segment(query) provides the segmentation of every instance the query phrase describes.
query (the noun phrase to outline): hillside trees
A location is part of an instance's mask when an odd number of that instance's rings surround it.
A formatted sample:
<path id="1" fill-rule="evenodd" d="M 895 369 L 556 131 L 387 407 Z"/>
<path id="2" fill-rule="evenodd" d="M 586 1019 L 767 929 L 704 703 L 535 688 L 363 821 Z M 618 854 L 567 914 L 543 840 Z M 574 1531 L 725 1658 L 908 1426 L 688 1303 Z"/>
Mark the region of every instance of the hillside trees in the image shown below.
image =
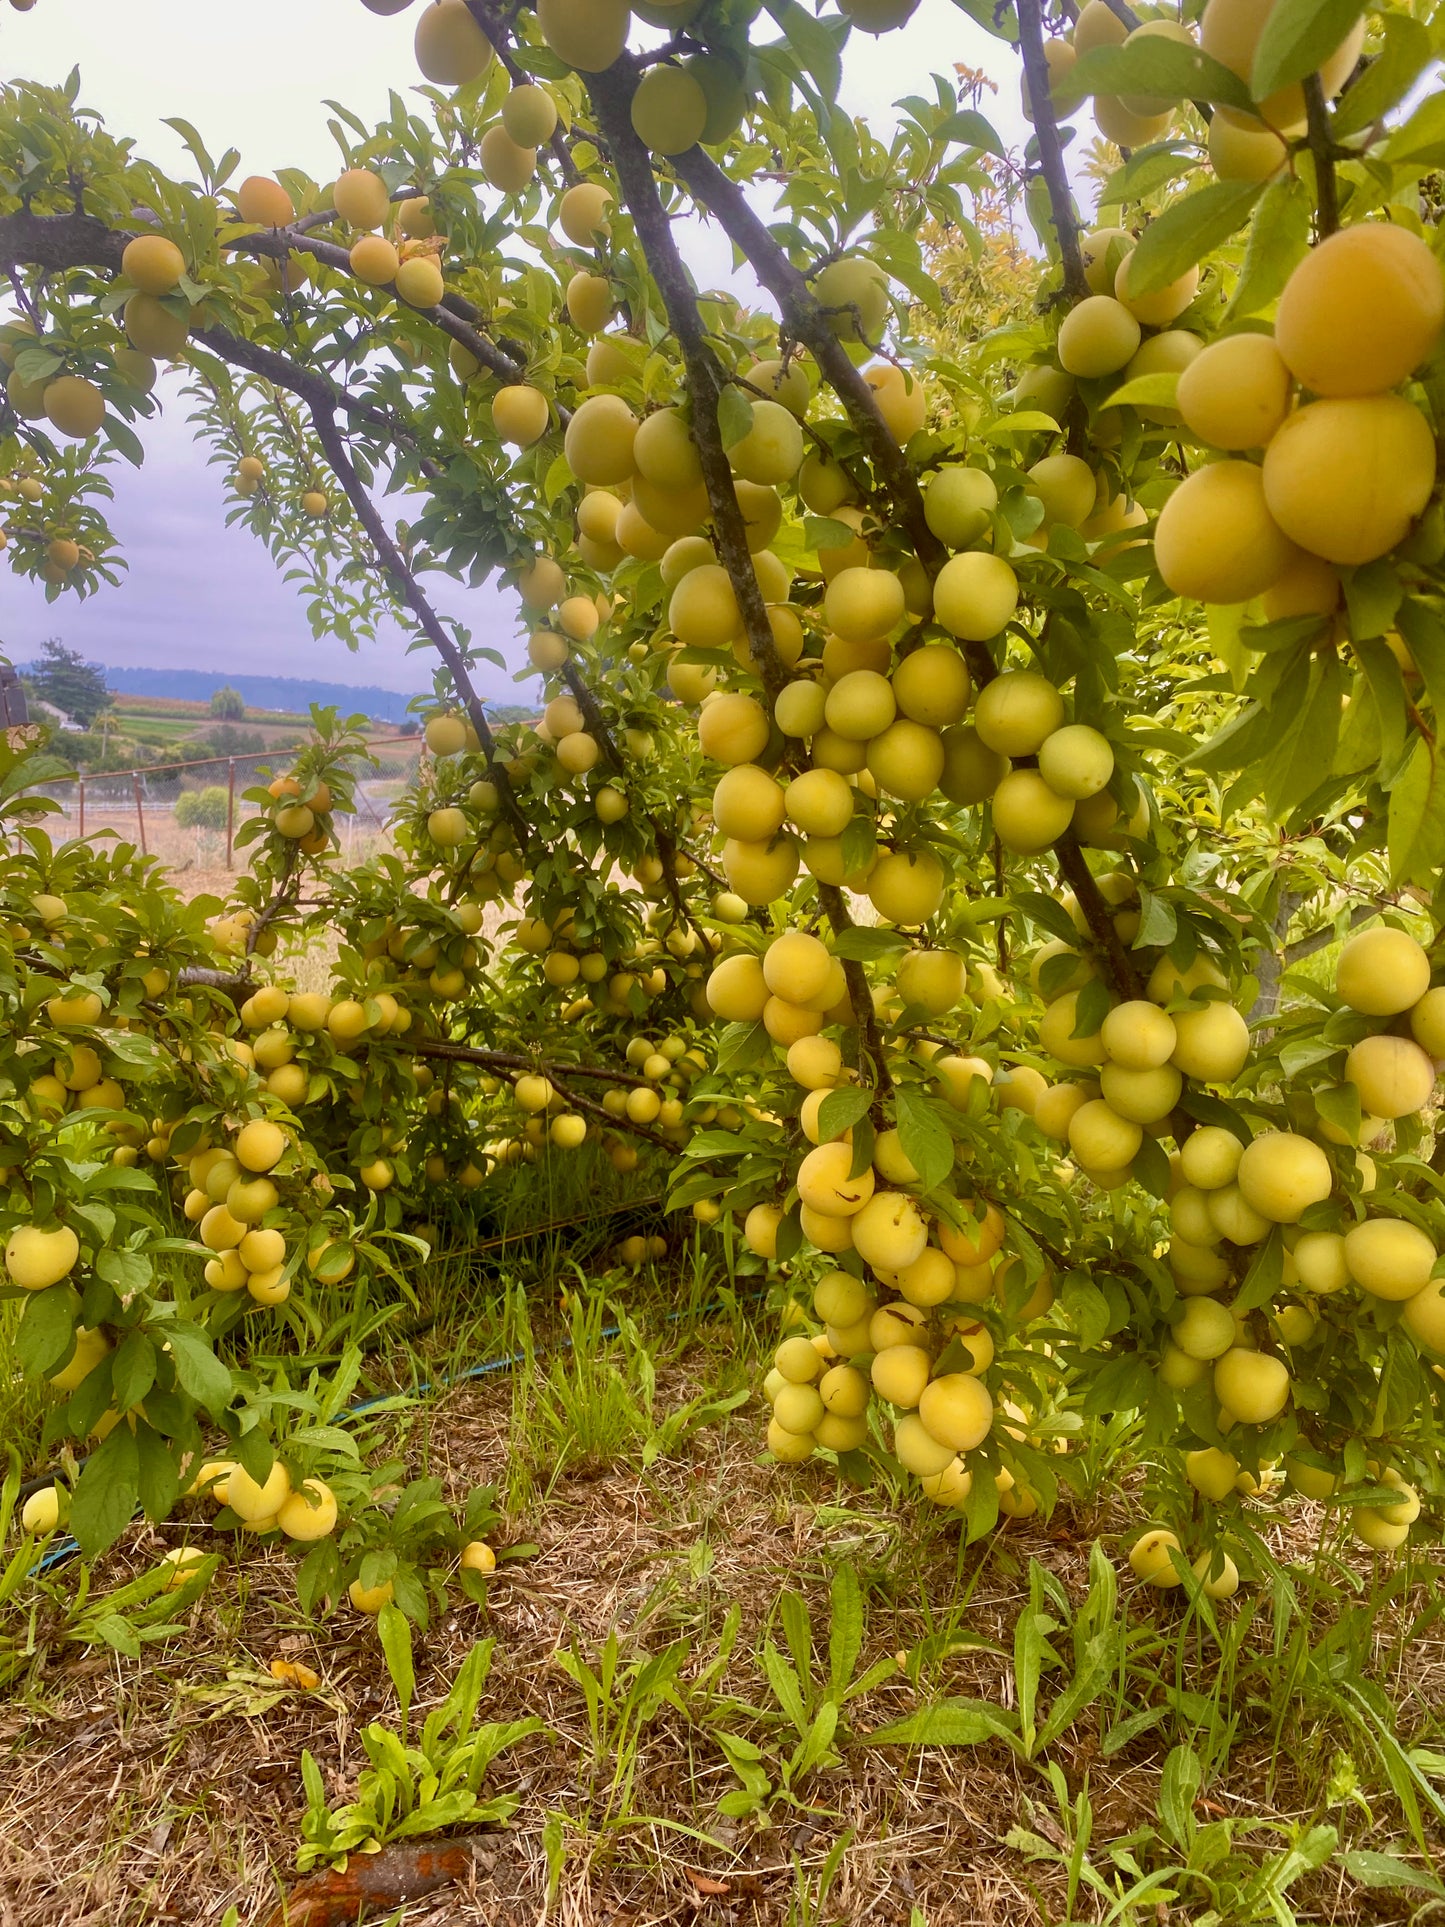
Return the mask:
<path id="1" fill-rule="evenodd" d="M 138 1142 L 210 1255 L 183 1313 L 202 1346 L 254 1305 L 305 1324 L 307 1283 L 403 1274 L 411 1207 L 500 1183 L 513 1162 L 599 1143 L 617 1170 L 665 1159 L 675 1202 L 798 1301 L 768 1385 L 776 1459 L 891 1457 L 977 1534 L 1085 1477 L 1066 1445 L 1103 1413 L 1136 1408 L 1160 1446 L 1159 1527 L 1135 1551 L 1141 1579 L 1226 1590 L 1268 1558 L 1249 1520 L 1282 1462 L 1296 1490 L 1339 1498 L 1366 1545 L 1399 1545 L 1437 1471 L 1439 1183 L 1431 1126 L 1437 1058 L 1442 532 L 1436 465 L 1445 287 L 1424 179 L 1445 159 L 1436 103 L 1410 99 L 1439 29 L 1414 15 L 1211 5 L 1186 29 L 1091 0 L 1066 35 L 1029 0 L 987 22 L 1018 50 L 1035 139 L 1022 162 L 946 79 L 906 99 L 887 141 L 836 107 L 841 62 L 912 9 L 553 1 L 511 17 L 480 0 L 438 0 L 414 11 L 425 111 L 336 124 L 344 165 L 333 185 L 285 169 L 235 185 L 194 140 L 195 180 L 164 180 L 55 92 L 17 83 L 0 117 L 0 253 L 25 267 L 23 313 L 5 331 L 13 565 L 86 593 L 117 567 L 96 465 L 138 453 L 157 357 L 183 362 L 193 407 L 242 516 L 299 583 L 315 625 L 361 643 L 392 606 L 436 656 L 435 706 L 396 856 L 347 873 L 331 853 L 360 748 L 338 719 L 253 801 L 254 874 L 203 937 L 182 918 L 142 1018 L 152 1133 Z M 175 1491 L 152 1467 L 189 1449 L 198 1399 L 264 1483 L 271 1450 L 249 1386 L 155 1344 L 117 1386 L 115 1355 L 160 1312 L 100 1291 L 103 1229 L 21 1324 L 32 1367 L 53 1366 L 81 1320 L 107 1344 L 55 1422 L 72 1436 L 122 1410 L 76 1493 L 91 1543 Z M 89 858 L 33 841 L 13 880 L 27 1020 L 91 1040 L 117 991 L 86 920 L 110 914 Z M 539 729 L 489 720 L 471 675 L 484 653 L 427 592 L 435 571 L 517 585 L 544 705 Z M 1003 174 L 1044 250 L 1036 302 L 981 332 L 949 312 L 920 245 L 987 246 Z M 33 1050 L 17 1055 L 16 1142 L 49 1132 L 48 1190 L 15 1194 L 12 1215 L 60 1231 L 85 1204 L 67 1175 L 98 1103 L 40 1121 Z M 293 996 L 263 959 L 310 918 L 346 932 L 332 997 Z M 764 292 L 755 310 L 689 275 L 685 217 L 715 222 Z M 1086 105 L 1109 148 L 1092 218 L 1075 206 L 1067 145 Z M 39 931 L 27 901 L 73 875 L 82 910 Z M 184 1051 L 169 1050 L 172 962 L 185 955 Z M 1359 923 L 1335 974 L 1290 972 Z"/>
<path id="2" fill-rule="evenodd" d="M 40 656 L 27 668 L 26 679 L 34 695 L 70 719 L 81 729 L 89 730 L 113 703 L 101 665 L 86 662 L 81 652 L 67 647 L 60 639 L 51 637 L 42 642 Z"/>

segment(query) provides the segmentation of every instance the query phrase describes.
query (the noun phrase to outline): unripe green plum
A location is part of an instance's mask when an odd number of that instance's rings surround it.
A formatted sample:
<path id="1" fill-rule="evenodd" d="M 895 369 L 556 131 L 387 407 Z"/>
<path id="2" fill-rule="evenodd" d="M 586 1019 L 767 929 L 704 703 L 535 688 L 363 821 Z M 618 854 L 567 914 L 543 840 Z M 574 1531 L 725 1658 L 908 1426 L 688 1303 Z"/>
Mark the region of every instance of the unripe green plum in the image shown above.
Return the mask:
<path id="1" fill-rule="evenodd" d="M 1012 567 L 1000 557 L 980 551 L 969 551 L 953 556 L 944 566 L 934 583 L 934 605 L 936 620 L 960 640 L 985 641 L 999 634 L 1016 613 L 1019 597 L 1019 581 Z"/>
<path id="2" fill-rule="evenodd" d="M 971 692 L 971 678 L 960 651 L 943 644 L 920 647 L 902 659 L 890 677 L 899 714 L 939 731 L 959 722 L 966 712 Z"/>
<path id="3" fill-rule="evenodd" d="M 1292 1383 L 1288 1369 L 1282 1361 L 1263 1353 L 1235 1347 L 1224 1353 L 1215 1363 L 1213 1377 L 1214 1392 L 1227 1411 L 1245 1424 L 1267 1424 L 1280 1415 L 1288 1402 Z"/>
<path id="4" fill-rule="evenodd" d="M 1174 1018 L 1178 1041 L 1171 1061 L 1187 1076 L 1211 1083 L 1230 1083 L 1238 1076 L 1248 1058 L 1250 1046 L 1249 1028 L 1238 1011 L 1226 1001 L 1214 1001 L 1201 1010 L 1180 1012 Z"/>
<path id="5" fill-rule="evenodd" d="M 899 849 L 881 857 L 873 868 L 868 881 L 868 896 L 884 922 L 911 927 L 923 924 L 936 913 L 942 902 L 947 875 L 941 860 L 929 849 Z"/>
<path id="6" fill-rule="evenodd" d="M 1182 1088 L 1182 1074 L 1171 1065 L 1148 1069 L 1130 1069 L 1118 1063 L 1109 1063 L 1102 1068 L 1100 1078 L 1103 1097 L 1119 1115 L 1145 1126 L 1156 1124 L 1168 1118 L 1179 1100 Z"/>
<path id="7" fill-rule="evenodd" d="M 1054 730 L 1038 748 L 1039 773 L 1055 793 L 1076 801 L 1094 796 L 1106 787 L 1113 773 L 1115 761 L 1113 749 L 1106 737 L 1088 725 L 1074 723 Z"/>
<path id="8" fill-rule="evenodd" d="M 1014 757 L 1036 754 L 1063 722 L 1064 708 L 1057 688 L 1043 676 L 1028 670 L 1006 671 L 979 690 L 975 705 L 975 727 L 980 741 L 1000 755 Z"/>
<path id="9" fill-rule="evenodd" d="M 1248 333 L 1225 337 L 1205 347 L 1180 376 L 1176 397 L 1178 411 L 1188 428 L 1202 440 L 1222 449 L 1239 450 L 1263 447 L 1269 442 L 1288 414 L 1291 389 L 1290 372 L 1270 335 Z"/>
<path id="10" fill-rule="evenodd" d="M 1074 807 L 1071 799 L 1058 796 L 1036 769 L 1013 769 L 1002 778 L 993 794 L 992 805 L 995 832 L 1006 849 L 1019 854 L 1035 854 L 1053 845 L 1072 823 Z"/>
<path id="11" fill-rule="evenodd" d="M 1412 1040 L 1382 1033 L 1362 1039 L 1352 1047 L 1346 1058 L 1345 1079 L 1357 1088 L 1364 1113 L 1386 1120 L 1416 1114 L 1430 1101 L 1435 1085 L 1434 1061 Z"/>
<path id="12" fill-rule="evenodd" d="M 872 260 L 854 256 L 834 261 L 824 268 L 813 283 L 813 294 L 823 313 L 823 320 L 840 341 L 878 344 L 888 319 L 890 303 L 887 274 Z"/>
<path id="13" fill-rule="evenodd" d="M 1238 1461 L 1229 1453 L 1213 1446 L 1185 1453 L 1185 1473 L 1191 1484 L 1205 1497 L 1216 1503 L 1221 1502 L 1232 1494 L 1239 1469 Z"/>
<path id="14" fill-rule="evenodd" d="M 1394 1016 L 1419 1003 L 1429 989 L 1431 965 L 1424 947 L 1406 932 L 1382 924 L 1356 933 L 1346 941 L 1336 965 L 1335 988 L 1348 1007 L 1368 1016 Z"/>
<path id="15" fill-rule="evenodd" d="M 975 1376 L 951 1372 L 931 1381 L 924 1391 L 919 1403 L 919 1416 L 930 1437 L 958 1452 L 972 1451 L 984 1441 L 992 1427 L 994 1412 L 992 1397 Z"/>
<path id="16" fill-rule="evenodd" d="M 1410 230 L 1387 220 L 1353 225 L 1327 237 L 1294 270 L 1279 301 L 1275 333 L 1279 351 L 1300 384 L 1315 395 L 1333 397 L 1371 395 L 1395 388 L 1429 357 L 1445 328 L 1445 274 L 1429 245 Z"/>
<path id="17" fill-rule="evenodd" d="M 683 67 L 660 63 L 646 70 L 634 93 L 630 110 L 632 126 L 640 141 L 654 153 L 671 156 L 684 153 L 701 140 L 708 121 L 708 98 L 697 78 Z"/>
<path id="18" fill-rule="evenodd" d="M 1094 510 L 1097 490 L 1095 475 L 1089 465 L 1080 458 L 1071 454 L 1049 455 L 1034 463 L 1027 472 L 1029 491 L 1040 499 L 1045 508 L 1045 527 L 1056 523 L 1078 529 Z"/>
<path id="19" fill-rule="evenodd" d="M 1146 1532 L 1136 1541 L 1129 1554 L 1129 1563 L 1134 1576 L 1144 1583 L 1163 1590 L 1182 1585 L 1182 1580 L 1173 1563 L 1171 1555 L 1182 1552 L 1177 1535 L 1165 1529 L 1155 1528 Z"/>
<path id="20" fill-rule="evenodd" d="M 920 1257 L 927 1243 L 927 1225 L 915 1201 L 904 1193 L 887 1190 L 874 1192 L 853 1219 L 851 1225 L 854 1247 L 867 1264 L 875 1268 L 901 1272 Z"/>
<path id="21" fill-rule="evenodd" d="M 862 743 L 882 734 L 895 719 L 896 704 L 892 688 L 886 677 L 873 670 L 861 669 L 843 675 L 826 695 L 825 717 L 828 728 L 848 740 Z"/>
<path id="22" fill-rule="evenodd" d="M 1356 1225 L 1344 1235 L 1344 1257 L 1351 1276 L 1371 1296 L 1389 1301 L 1409 1300 L 1426 1287 L 1438 1254 L 1432 1241 L 1424 1231 L 1404 1220 L 1377 1218 Z"/>
<path id="23" fill-rule="evenodd" d="M 977 542 L 990 527 L 999 500 L 997 487 L 987 470 L 966 466 L 955 466 L 939 470 L 930 478 L 925 493 L 925 518 L 931 531 L 951 549 L 965 549 Z"/>
<path id="24" fill-rule="evenodd" d="M 944 748 L 942 739 L 937 731 L 905 717 L 897 718 L 868 742 L 866 765 L 883 794 L 911 802 L 922 802 L 932 794 L 944 770 Z"/>
<path id="25" fill-rule="evenodd" d="M 962 805 L 972 805 L 983 801 L 993 794 L 1011 766 L 1008 758 L 985 744 L 973 724 L 960 724 L 943 732 L 944 764 L 938 787 L 950 801 Z"/>
<path id="26" fill-rule="evenodd" d="M 1059 361 L 1066 372 L 1080 378 L 1095 379 L 1121 371 L 1137 351 L 1142 337 L 1139 321 L 1122 302 L 1110 294 L 1090 295 L 1069 311 L 1059 331 L 1058 346 Z"/>

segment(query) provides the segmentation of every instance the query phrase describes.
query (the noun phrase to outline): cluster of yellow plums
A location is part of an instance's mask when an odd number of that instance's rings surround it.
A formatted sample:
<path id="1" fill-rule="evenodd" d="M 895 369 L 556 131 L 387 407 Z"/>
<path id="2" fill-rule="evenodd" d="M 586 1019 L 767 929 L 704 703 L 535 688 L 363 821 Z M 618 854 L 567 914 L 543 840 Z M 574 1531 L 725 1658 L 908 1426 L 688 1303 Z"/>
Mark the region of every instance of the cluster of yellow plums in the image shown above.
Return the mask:
<path id="1" fill-rule="evenodd" d="M 1101 48 L 1124 47 L 1159 36 L 1187 46 L 1196 45 L 1245 83 L 1250 84 L 1257 49 L 1274 0 L 1208 0 L 1196 34 L 1175 16 L 1149 16 L 1132 28 L 1103 0 L 1086 0 L 1068 34 L 1047 40 L 1043 48 L 1050 78 L 1049 95 L 1056 119 L 1072 118 L 1085 96 L 1073 71 L 1080 59 Z M 1254 113 L 1225 103 L 1214 107 L 1207 129 L 1208 157 L 1218 179 L 1230 181 L 1265 181 L 1281 173 L 1289 161 L 1289 142 L 1304 133 L 1307 117 L 1303 83 L 1296 81 L 1257 101 Z M 1120 148 L 1135 149 L 1168 138 L 1177 116 L 1177 99 L 1142 93 L 1115 94 L 1094 89 L 1091 107 L 1099 132 Z M 1333 98 L 1351 75 L 1363 44 L 1364 22 L 1354 24 L 1317 70 L 1325 101 Z M 1024 116 L 1033 118 L 1027 78 L 1023 84 Z"/>
<path id="2" fill-rule="evenodd" d="M 1221 455 L 1195 470 L 1171 494 L 1160 515 L 1155 540 L 1156 565 L 1172 591 L 1207 603 L 1242 604 L 1259 597 L 1265 618 L 1333 617 L 1344 601 L 1339 569 L 1373 562 L 1404 544 L 1434 492 L 1437 464 L 1434 434 L 1425 415 L 1401 388 L 1432 354 L 1445 328 L 1445 271 L 1425 241 L 1405 227 L 1381 220 L 1350 227 L 1325 239 L 1296 268 L 1280 297 L 1273 330 L 1223 336 L 1194 356 L 1180 374 L 1176 407 L 1190 436 Z"/>

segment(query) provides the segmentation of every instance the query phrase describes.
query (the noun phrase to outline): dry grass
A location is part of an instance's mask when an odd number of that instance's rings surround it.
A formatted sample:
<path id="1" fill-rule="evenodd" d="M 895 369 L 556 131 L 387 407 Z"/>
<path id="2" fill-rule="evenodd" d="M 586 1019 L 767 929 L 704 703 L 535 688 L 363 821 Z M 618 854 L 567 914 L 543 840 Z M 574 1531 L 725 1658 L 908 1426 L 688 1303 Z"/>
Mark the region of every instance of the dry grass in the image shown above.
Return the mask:
<path id="1" fill-rule="evenodd" d="M 405 1910 L 408 1927 L 535 1927 L 548 1899 L 548 1816 L 561 1815 L 566 1851 L 552 1917 L 570 1927 L 708 1920 L 758 1924 L 924 1922 L 933 1927 L 1041 1927 L 1065 1919 L 1063 1876 L 1008 1843 L 1014 1825 L 1062 1839 L 1045 1780 L 998 1744 L 959 1750 L 846 1747 L 845 1764 L 808 1783 L 808 1812 L 776 1805 L 770 1827 L 720 1818 L 715 1801 L 736 1783 L 710 1727 L 724 1701 L 771 1706 L 757 1649 L 785 1586 L 808 1598 L 817 1641 L 826 1644 L 829 1578 L 841 1560 L 853 1563 L 869 1600 L 863 1664 L 913 1649 L 972 1585 L 965 1626 L 979 1641 L 945 1657 L 919 1686 L 900 1670 L 849 1710 L 860 1735 L 945 1692 L 1010 1703 L 1009 1650 L 1032 1558 L 1060 1577 L 1076 1604 L 1085 1595 L 1091 1536 L 1124 1527 L 1125 1501 L 1081 1534 L 1065 1512 L 961 1550 L 955 1528 L 847 1491 L 822 1467 L 789 1476 L 757 1463 L 757 1411 L 699 1431 L 673 1459 L 564 1474 L 539 1516 L 513 1521 L 510 1537 L 536 1540 L 537 1555 L 501 1569 L 483 1611 L 464 1604 L 418 1639 L 418 1709 L 438 1701 L 473 1639 L 487 1632 L 498 1642 L 483 1718 L 540 1717 L 548 1730 L 501 1757 L 490 1784 L 521 1799 L 513 1828 L 494 1836 L 468 1884 Z M 362 1725 L 396 1711 L 371 1625 L 347 1611 L 316 1627 L 298 1614 L 286 1555 L 239 1541 L 180 1641 L 137 1662 L 91 1656 L 49 1664 L 0 1715 L 0 1913 L 4 1927 L 137 1927 L 153 1922 L 217 1923 L 232 1902 L 244 1923 L 263 1919 L 295 1862 L 302 1748 L 316 1756 L 333 1800 L 354 1787 Z M 707 1667 L 732 1604 L 743 1618 L 734 1658 L 705 1705 L 663 1709 L 645 1732 L 622 1825 L 607 1821 L 613 1759 L 593 1760 L 581 1698 L 554 1658 L 573 1643 L 590 1660 L 613 1629 L 627 1658 L 688 1637 L 687 1681 Z M 500 1378 L 458 1388 L 427 1409 L 409 1443 L 459 1502 L 474 1483 L 500 1479 L 516 1446 L 510 1385 Z M 1073 1791 L 1090 1787 L 1097 1846 L 1155 1821 L 1166 1741 L 1158 1731 L 1106 1758 L 1092 1711 L 1052 1751 Z M 1291 1759 L 1271 1757 L 1269 1705 L 1247 1710 L 1226 1771 L 1210 1788 L 1199 1818 L 1238 1814 L 1284 1826 L 1314 1817 L 1315 1799 Z M 1329 1871 L 1293 1890 L 1302 1920 L 1359 1924 L 1408 1917 L 1395 1894 L 1361 1892 Z M 1410 1678 L 1396 1681 L 1421 1724 L 1441 1708 L 1445 1645 L 1435 1627 L 1410 1646 Z M 130 1575 L 186 1529 L 140 1532 L 96 1572 L 99 1586 Z M 717 1382 L 717 1360 L 695 1357 L 662 1373 L 660 1412 Z M 323 1676 L 315 1694 L 276 1690 L 264 1670 L 277 1655 L 305 1660 Z M 822 1910 L 800 1911 L 842 1832 L 852 1835 Z M 1207 1654 L 1179 1683 L 1207 1694 L 1214 1664 Z M 766 1735 L 766 1725 L 737 1713 L 730 1729 Z M 1156 1612 L 1166 1635 L 1177 1614 L 1167 1600 Z M 1312 1520 L 1300 1517 L 1297 1549 L 1306 1552 Z M 1366 1825 L 1336 1812 L 1360 1845 Z M 1102 1919 L 1087 1893 L 1076 1919 Z M 1183 1927 L 1168 1909 L 1138 1918 Z"/>

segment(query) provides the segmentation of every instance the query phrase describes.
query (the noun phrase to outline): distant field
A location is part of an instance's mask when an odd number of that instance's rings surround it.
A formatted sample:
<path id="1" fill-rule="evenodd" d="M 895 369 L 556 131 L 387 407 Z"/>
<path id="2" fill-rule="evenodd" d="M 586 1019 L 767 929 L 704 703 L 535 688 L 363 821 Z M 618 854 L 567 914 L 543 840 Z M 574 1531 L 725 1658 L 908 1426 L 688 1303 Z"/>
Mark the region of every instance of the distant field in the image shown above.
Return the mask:
<path id="1" fill-rule="evenodd" d="M 192 743 L 226 721 L 212 715 L 208 703 L 142 695 L 118 694 L 114 703 L 114 723 L 127 736 L 153 750 L 163 750 L 173 744 Z M 261 736 L 268 748 L 304 742 L 310 736 L 310 718 L 299 713 L 248 707 L 244 716 L 232 726 Z M 388 732 L 386 724 L 378 727 L 377 736 L 384 739 Z"/>

